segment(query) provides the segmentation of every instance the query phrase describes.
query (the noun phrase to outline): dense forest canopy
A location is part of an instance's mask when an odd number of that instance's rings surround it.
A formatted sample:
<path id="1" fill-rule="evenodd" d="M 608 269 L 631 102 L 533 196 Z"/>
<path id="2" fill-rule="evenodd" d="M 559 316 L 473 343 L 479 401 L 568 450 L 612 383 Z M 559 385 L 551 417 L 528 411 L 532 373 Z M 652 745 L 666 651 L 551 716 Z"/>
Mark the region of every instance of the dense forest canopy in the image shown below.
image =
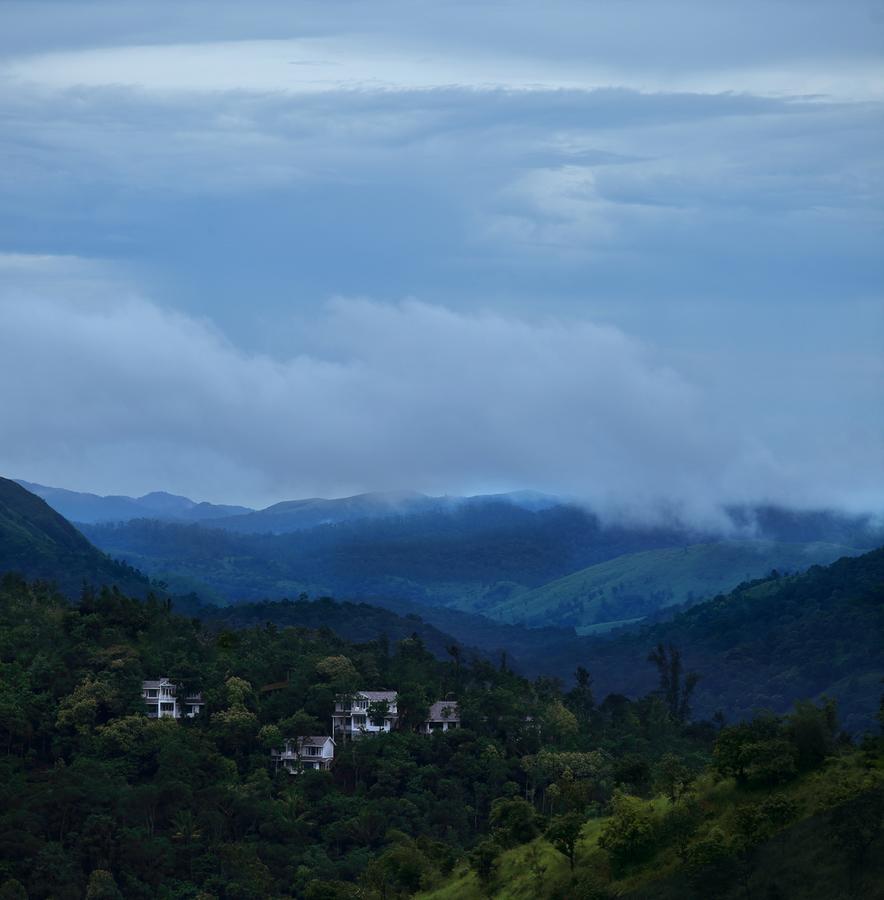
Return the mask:
<path id="1" fill-rule="evenodd" d="M 258 626 L 234 630 L 177 615 L 167 599 L 132 600 L 115 589 L 85 590 L 75 605 L 46 585 L 6 575 L 0 587 L 0 722 L 4 747 L 0 835 L 4 896 L 58 897 L 279 898 L 404 897 L 435 890 L 500 892 L 500 873 L 512 854 L 533 846 L 538 863 L 522 872 L 544 896 L 600 896 L 653 876 L 645 866 L 665 860 L 665 878 L 690 878 L 700 897 L 770 873 L 753 866 L 769 839 L 816 815 L 844 846 L 832 863 L 845 883 L 867 884 L 870 854 L 858 850 L 844 806 L 868 803 L 869 850 L 880 837 L 870 824 L 880 805 L 880 739 L 868 739 L 858 752 L 839 730 L 835 705 L 803 703 L 785 718 L 767 714 L 740 726 L 691 721 L 696 678 L 674 645 L 646 648 L 647 665 L 658 688 L 640 700 L 595 694 L 591 671 L 580 666 L 568 686 L 550 677 L 529 681 L 498 664 L 463 657 L 457 646 L 441 661 L 416 636 L 351 644 L 325 628 Z M 293 775 L 273 770 L 270 753 L 288 737 L 327 733 L 335 697 L 358 689 L 397 689 L 402 725 L 396 732 L 339 744 L 332 771 Z M 142 680 L 163 675 L 205 698 L 205 710 L 192 720 L 148 719 L 141 695 Z M 439 698 L 459 702 L 463 728 L 424 736 L 413 730 Z M 723 789 L 743 813 L 735 819 L 721 807 Z"/>

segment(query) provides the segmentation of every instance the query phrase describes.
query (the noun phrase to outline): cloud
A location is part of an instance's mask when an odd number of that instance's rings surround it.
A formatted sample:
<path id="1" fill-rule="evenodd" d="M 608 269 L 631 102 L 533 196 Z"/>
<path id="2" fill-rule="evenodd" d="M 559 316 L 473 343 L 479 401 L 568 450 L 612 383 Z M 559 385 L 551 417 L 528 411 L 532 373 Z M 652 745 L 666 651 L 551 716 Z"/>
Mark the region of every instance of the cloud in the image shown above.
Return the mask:
<path id="1" fill-rule="evenodd" d="M 7 418 L 0 453 L 9 472 L 76 487 L 131 492 L 159 487 L 248 502 L 387 486 L 457 491 L 526 486 L 583 493 L 600 501 L 649 505 L 666 494 L 698 507 L 725 497 L 775 497 L 865 505 L 880 503 L 884 313 L 881 304 L 881 17 L 874 3 L 815 0 L 730 4 L 651 0 L 488 4 L 383 2 L 376 4 L 181 2 L 174 16 L 157 17 L 154 3 L 6 2 L 0 44 L 0 235 L 2 370 L 18 379 L 0 387 Z"/>
<path id="2" fill-rule="evenodd" d="M 579 496 L 608 511 L 678 509 L 686 515 L 709 515 L 721 501 L 801 498 L 803 503 L 843 501 L 859 487 L 882 489 L 872 469 L 849 473 L 813 453 L 814 479 L 806 481 L 805 458 L 778 458 L 754 430 L 759 422 L 735 422 L 717 397 L 680 375 L 654 350 L 617 329 L 584 320 L 522 319 L 491 312 L 468 314 L 416 301 L 388 304 L 341 298 L 327 304 L 319 317 L 289 334 L 291 352 L 284 360 L 240 351 L 209 323 L 164 309 L 109 282 L 104 296 L 95 290 L 94 265 L 79 272 L 77 261 L 16 258 L 3 260 L 5 272 L 18 272 L 17 286 L 0 297 L 0 413 L 4 429 L 0 460 L 4 473 L 95 490 L 138 492 L 160 487 L 220 500 L 262 502 L 303 495 L 337 495 L 372 489 L 419 489 L 431 492 L 534 488 Z"/>
<path id="3" fill-rule="evenodd" d="M 592 87 L 618 85 L 649 91 L 827 93 L 843 97 L 880 96 L 879 11 L 872 0 L 855 0 L 847 7 L 829 0 L 786 0 L 775 5 L 755 0 L 737 6 L 688 0 L 630 0 L 628 7 L 616 0 L 548 2 L 541 11 L 528 1 L 499 4 L 383 2 L 338 4 L 255 2 L 246 10 L 231 1 L 199 2 L 177 3 L 174 16 L 159 18 L 149 3 L 39 3 L 6 2 L 5 44 L 17 76 L 59 84 L 138 84 L 160 88 L 315 90 L 342 85 L 407 87 L 448 85 Z"/>

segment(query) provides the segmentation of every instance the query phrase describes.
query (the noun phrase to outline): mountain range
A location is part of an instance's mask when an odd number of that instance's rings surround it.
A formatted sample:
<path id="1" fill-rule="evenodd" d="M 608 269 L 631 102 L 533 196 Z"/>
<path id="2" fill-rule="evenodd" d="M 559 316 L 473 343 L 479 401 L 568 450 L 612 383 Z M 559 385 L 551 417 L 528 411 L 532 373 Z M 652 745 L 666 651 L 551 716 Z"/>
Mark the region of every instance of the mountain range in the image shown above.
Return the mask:
<path id="1" fill-rule="evenodd" d="M 47 502 L 52 508 L 71 521 L 79 523 L 118 522 L 142 518 L 170 521 L 183 521 L 194 522 L 254 512 L 247 507 L 196 502 L 188 498 L 161 491 L 152 492 L 137 498 L 121 495 L 103 496 L 33 483 L 18 479 L 18 484 Z"/>
<path id="2" fill-rule="evenodd" d="M 673 521 L 662 525 L 606 522 L 582 505 L 532 491 L 492 495 L 431 497 L 417 492 L 369 493 L 343 498 L 312 498 L 280 502 L 261 510 L 204 503 L 159 491 L 137 498 L 93 495 L 19 482 L 76 523 L 97 546 L 181 594 L 194 592 L 209 602 L 225 604 L 306 595 L 342 597 L 392 608 L 397 602 L 455 609 L 501 622 L 573 629 L 585 635 L 639 622 L 673 606 L 715 596 L 772 571 L 795 572 L 884 544 L 884 534 L 868 516 L 851 516 L 830 511 L 800 511 L 769 507 L 735 507 L 725 511 L 731 523 L 722 534 Z"/>
<path id="3" fill-rule="evenodd" d="M 329 524 L 361 520 L 369 520 L 459 509 L 465 507 L 501 502 L 529 510 L 545 509 L 563 503 L 558 498 L 535 491 L 517 491 L 501 494 L 466 497 L 448 495 L 435 497 L 415 492 L 370 492 L 342 498 L 312 498 L 283 501 L 259 510 L 241 506 L 199 502 L 163 491 L 155 491 L 136 498 L 123 495 L 99 495 L 43 485 L 19 479 L 17 483 L 43 499 L 54 509 L 70 521 L 86 524 L 126 522 L 138 519 L 178 522 L 199 522 L 209 526 L 242 533 L 282 534 Z"/>

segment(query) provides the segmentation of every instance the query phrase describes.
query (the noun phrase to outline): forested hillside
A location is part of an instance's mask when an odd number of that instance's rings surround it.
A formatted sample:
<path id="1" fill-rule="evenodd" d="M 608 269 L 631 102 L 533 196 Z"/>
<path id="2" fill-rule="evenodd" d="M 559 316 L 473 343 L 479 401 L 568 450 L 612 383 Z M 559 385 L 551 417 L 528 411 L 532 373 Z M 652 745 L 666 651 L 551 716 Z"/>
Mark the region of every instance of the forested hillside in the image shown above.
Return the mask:
<path id="1" fill-rule="evenodd" d="M 827 567 L 818 566 L 803 574 L 786 577 L 777 575 L 738 587 L 735 591 L 689 608 L 672 619 L 608 640 L 595 640 L 590 647 L 573 644 L 558 652 L 559 675 L 588 656 L 604 691 L 639 693 L 650 687 L 650 680 L 630 662 L 645 646 L 673 642 L 682 648 L 688 664 L 704 674 L 695 695 L 697 709 L 705 716 L 722 709 L 730 720 L 747 717 L 760 708 L 784 713 L 797 697 L 837 697 L 845 724 L 854 731 L 868 726 L 884 670 L 884 548 L 853 558 L 844 558 Z"/>
<path id="2" fill-rule="evenodd" d="M 148 580 L 129 566 L 113 561 L 95 547 L 73 526 L 38 497 L 11 480 L 0 477 L 0 573 L 13 570 L 32 578 L 52 579 L 65 590 L 78 593 L 84 583 L 115 583 L 126 590 L 142 595 L 149 589 Z"/>
<path id="3" fill-rule="evenodd" d="M 601 692 L 637 697 L 654 687 L 653 670 L 635 664 L 653 645 L 674 643 L 681 647 L 687 664 L 702 674 L 695 697 L 696 710 L 705 717 L 721 711 L 730 721 L 750 717 L 760 708 L 785 713 L 797 698 L 831 696 L 839 700 L 844 726 L 856 734 L 870 726 L 876 707 L 884 670 L 884 549 L 791 576 L 775 575 L 742 585 L 732 592 L 676 612 L 674 618 L 603 637 L 580 637 L 560 629 L 534 629 L 504 625 L 454 610 L 384 600 L 401 615 L 418 617 L 438 629 L 442 636 L 422 632 L 435 650 L 442 641 L 474 647 L 494 660 L 506 657 L 509 666 L 528 676 L 553 676 L 567 680 L 579 664 L 590 668 Z M 251 622 L 314 625 L 320 620 L 311 604 L 286 602 L 237 605 L 211 612 L 212 619 L 234 626 Z M 407 626 L 408 619 L 388 624 L 377 608 L 338 603 L 325 605 L 324 623 L 343 634 L 352 635 L 357 619 L 364 635 L 372 637 Z"/>
<path id="4" fill-rule="evenodd" d="M 741 727 L 691 723 L 692 675 L 683 671 L 677 648 L 661 648 L 645 663 L 646 651 L 632 662 L 656 672 L 660 690 L 639 700 L 598 696 L 585 669 L 565 690 L 549 678 L 530 682 L 505 669 L 455 653 L 445 662 L 431 656 L 418 638 L 348 643 L 325 629 L 258 627 L 232 631 L 175 615 L 168 601 L 137 602 L 111 589 L 85 593 L 75 605 L 45 588 L 7 575 L 0 584 L 0 740 L 0 889 L 5 897 L 103 898 L 308 898 L 405 898 L 427 890 L 446 897 L 517 896 L 527 886 L 535 897 L 606 897 L 674 879 L 699 899 L 742 884 L 769 889 L 768 846 L 809 822 L 831 848 L 833 885 L 860 891 L 870 884 L 880 836 L 881 740 L 867 739 L 861 751 L 839 740 L 834 706 L 803 704 L 786 718 L 763 717 Z M 335 697 L 359 689 L 399 690 L 400 730 L 338 744 L 333 769 L 292 775 L 272 765 L 270 751 L 296 735 L 326 734 Z M 167 675 L 188 692 L 201 691 L 206 705 L 194 720 L 148 719 L 140 696 L 142 680 Z M 430 735 L 413 733 L 432 700 L 460 703 L 462 728 Z"/>

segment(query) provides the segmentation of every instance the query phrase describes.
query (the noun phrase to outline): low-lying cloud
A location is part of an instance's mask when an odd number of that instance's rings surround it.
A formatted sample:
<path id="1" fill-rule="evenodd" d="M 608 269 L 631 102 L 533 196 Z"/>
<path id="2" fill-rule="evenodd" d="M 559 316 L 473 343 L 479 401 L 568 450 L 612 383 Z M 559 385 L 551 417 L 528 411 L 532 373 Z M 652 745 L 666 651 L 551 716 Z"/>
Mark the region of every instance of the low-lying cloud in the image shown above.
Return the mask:
<path id="1" fill-rule="evenodd" d="M 6 258 L 7 289 L 0 300 L 0 418 L 3 424 L 0 461 L 4 474 L 76 488 L 131 493 L 163 488 L 215 500 L 262 503 L 304 495 L 334 495 L 382 489 L 464 492 L 530 487 L 581 497 L 610 512 L 674 511 L 706 516 L 721 502 L 756 500 L 857 505 L 857 498 L 880 499 L 880 473 L 858 447 L 856 460 L 828 460 L 826 445 L 807 447 L 799 428 L 790 454 L 770 450 L 762 422 L 735 416 L 721 396 L 676 372 L 659 352 L 615 328 L 580 319 L 524 319 L 488 312 L 466 313 L 415 301 L 381 303 L 358 299 L 332 299 L 316 319 L 291 326 L 290 353 L 281 358 L 242 352 L 210 323 L 161 308 L 71 259 Z"/>

